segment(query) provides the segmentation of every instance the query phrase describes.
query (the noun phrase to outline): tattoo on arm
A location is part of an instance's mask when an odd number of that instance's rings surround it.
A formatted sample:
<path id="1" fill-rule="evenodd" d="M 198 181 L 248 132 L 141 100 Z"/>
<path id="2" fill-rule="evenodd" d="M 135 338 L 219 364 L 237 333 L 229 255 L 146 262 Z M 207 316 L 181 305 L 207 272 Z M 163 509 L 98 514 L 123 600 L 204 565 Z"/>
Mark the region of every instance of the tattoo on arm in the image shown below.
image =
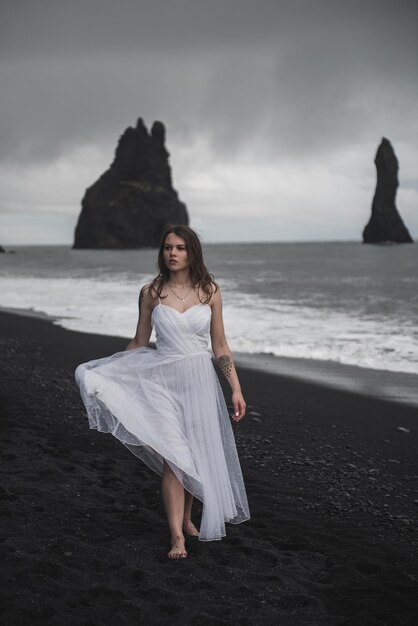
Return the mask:
<path id="1" fill-rule="evenodd" d="M 232 359 L 227 355 L 221 355 L 217 360 L 217 362 L 221 370 L 227 379 L 230 377 L 232 369 Z"/>

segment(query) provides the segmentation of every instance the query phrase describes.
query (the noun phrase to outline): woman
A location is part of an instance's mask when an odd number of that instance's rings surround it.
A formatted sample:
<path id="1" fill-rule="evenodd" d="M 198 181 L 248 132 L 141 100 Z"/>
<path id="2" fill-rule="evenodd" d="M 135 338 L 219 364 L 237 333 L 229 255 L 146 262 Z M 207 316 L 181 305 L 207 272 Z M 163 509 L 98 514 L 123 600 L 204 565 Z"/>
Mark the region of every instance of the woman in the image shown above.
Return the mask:
<path id="1" fill-rule="evenodd" d="M 204 265 L 201 244 L 195 232 L 190 227 L 174 225 L 167 228 L 163 235 L 158 256 L 159 275 L 141 289 L 139 300 L 139 317 L 135 336 L 123 352 L 81 365 L 76 369 L 76 378 L 88 415 L 90 427 L 111 433 L 162 477 L 162 495 L 171 535 L 171 548 L 167 556 L 171 559 L 187 558 L 184 534 L 206 541 L 221 539 L 225 534 L 225 522 L 238 523 L 249 519 L 248 503 L 232 430 L 224 397 L 208 351 L 209 333 L 213 351 L 220 369 L 226 377 L 232 389 L 233 420 L 237 422 L 244 417 L 246 409 L 237 374 L 224 333 L 221 292 Z M 191 521 L 193 496 L 204 502 L 199 532 Z M 148 346 L 153 325 L 155 329 L 157 350 Z"/>

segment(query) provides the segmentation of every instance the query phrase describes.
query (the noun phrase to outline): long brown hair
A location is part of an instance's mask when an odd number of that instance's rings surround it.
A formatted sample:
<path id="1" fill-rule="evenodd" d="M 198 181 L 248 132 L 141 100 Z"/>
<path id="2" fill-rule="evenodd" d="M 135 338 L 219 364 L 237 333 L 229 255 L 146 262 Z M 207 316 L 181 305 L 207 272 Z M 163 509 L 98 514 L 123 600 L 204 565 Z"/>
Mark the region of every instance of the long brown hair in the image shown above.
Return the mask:
<path id="1" fill-rule="evenodd" d="M 154 293 L 156 297 L 160 297 L 164 285 L 169 279 L 169 269 L 166 267 L 163 254 L 166 237 L 172 232 L 184 240 L 190 264 L 190 277 L 193 288 L 201 289 L 206 297 L 204 304 L 209 301 L 212 295 L 219 288 L 214 279 L 213 275 L 209 273 L 204 263 L 201 243 L 198 236 L 194 230 L 185 225 L 170 225 L 166 227 L 161 239 L 158 253 L 157 268 L 160 272 L 153 280 L 149 287 L 149 293 Z"/>

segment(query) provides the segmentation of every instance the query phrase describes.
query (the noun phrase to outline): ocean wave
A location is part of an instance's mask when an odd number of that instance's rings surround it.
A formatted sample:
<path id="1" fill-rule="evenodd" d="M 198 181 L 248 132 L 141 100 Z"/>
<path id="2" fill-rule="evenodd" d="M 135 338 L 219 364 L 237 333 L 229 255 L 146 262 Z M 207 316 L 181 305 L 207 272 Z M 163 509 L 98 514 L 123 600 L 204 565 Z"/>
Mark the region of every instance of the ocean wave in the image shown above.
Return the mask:
<path id="1" fill-rule="evenodd" d="M 220 283 L 223 294 L 223 309 L 226 333 L 231 350 L 238 352 L 331 361 L 368 368 L 418 374 L 418 326 L 411 321 L 407 322 L 375 313 L 371 315 L 345 313 L 325 307 L 308 307 L 287 299 L 283 301 L 234 291 L 234 281 L 221 278 Z M 0 278 L 0 305 L 7 308 L 28 309 L 44 313 L 54 318 L 58 324 L 70 330 L 116 336 L 130 337 L 134 334 L 138 317 L 137 302 L 140 287 L 151 279 L 150 274 L 140 274 L 134 279 L 105 276 L 99 280 L 92 278 L 50 278 L 5 276 Z"/>
<path id="2" fill-rule="evenodd" d="M 224 308 L 225 326 L 228 332 L 228 338 L 231 349 L 248 353 L 331 361 L 368 368 L 411 373 L 418 374 L 418 326 L 410 322 L 406 323 L 401 320 L 388 318 L 377 314 L 369 315 L 348 314 L 326 308 L 301 306 L 296 303 L 284 303 L 271 299 L 253 298 L 236 294 L 233 303 L 226 301 Z"/>

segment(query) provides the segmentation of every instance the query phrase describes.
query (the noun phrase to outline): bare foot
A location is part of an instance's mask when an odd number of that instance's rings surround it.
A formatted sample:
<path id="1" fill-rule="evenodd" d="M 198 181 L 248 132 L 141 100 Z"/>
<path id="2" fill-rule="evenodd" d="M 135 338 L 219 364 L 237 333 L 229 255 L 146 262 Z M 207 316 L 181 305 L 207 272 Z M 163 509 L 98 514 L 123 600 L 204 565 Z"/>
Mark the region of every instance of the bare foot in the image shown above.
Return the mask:
<path id="1" fill-rule="evenodd" d="M 187 558 L 187 552 L 185 548 L 184 539 L 177 538 L 172 540 L 172 545 L 171 549 L 167 554 L 167 558 L 174 560 Z"/>
<path id="2" fill-rule="evenodd" d="M 191 520 L 188 520 L 183 522 L 183 531 L 188 535 L 194 537 L 199 537 L 199 532 L 197 528 L 196 528 Z"/>

